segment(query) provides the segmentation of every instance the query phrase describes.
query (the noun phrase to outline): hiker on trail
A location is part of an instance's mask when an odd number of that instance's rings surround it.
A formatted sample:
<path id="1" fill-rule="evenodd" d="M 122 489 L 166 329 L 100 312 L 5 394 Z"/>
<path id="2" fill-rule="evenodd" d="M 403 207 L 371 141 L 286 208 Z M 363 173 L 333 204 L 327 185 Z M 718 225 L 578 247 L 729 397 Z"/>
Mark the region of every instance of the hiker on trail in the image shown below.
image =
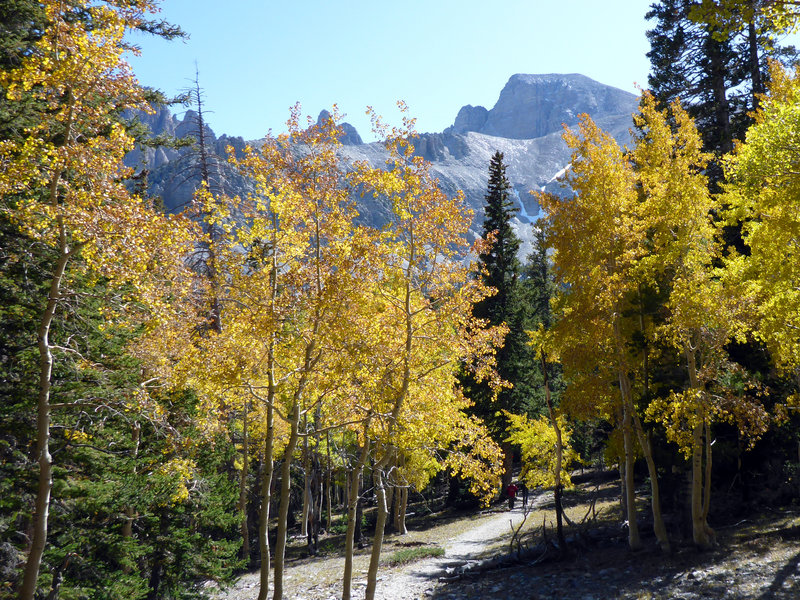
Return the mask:
<path id="1" fill-rule="evenodd" d="M 522 496 L 522 503 L 523 509 L 527 507 L 529 491 L 525 482 L 520 480 L 519 486 Z"/>
<path id="2" fill-rule="evenodd" d="M 516 484 L 512 481 L 507 488 L 507 492 L 509 500 L 509 508 L 511 511 L 514 507 L 515 499 L 518 488 Z"/>

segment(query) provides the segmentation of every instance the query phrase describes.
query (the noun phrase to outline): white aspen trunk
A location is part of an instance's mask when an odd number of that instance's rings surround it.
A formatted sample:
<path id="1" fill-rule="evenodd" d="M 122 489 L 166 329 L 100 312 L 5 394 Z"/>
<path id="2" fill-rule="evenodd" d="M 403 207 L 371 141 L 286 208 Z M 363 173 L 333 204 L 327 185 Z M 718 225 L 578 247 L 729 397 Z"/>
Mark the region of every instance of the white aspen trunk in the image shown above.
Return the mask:
<path id="1" fill-rule="evenodd" d="M 49 451 L 51 412 L 50 402 L 51 378 L 54 360 L 49 336 L 57 305 L 61 297 L 61 285 L 71 253 L 67 243 L 67 234 L 63 221 L 59 216 L 59 256 L 54 268 L 46 306 L 37 331 L 39 358 L 39 390 L 37 404 L 37 432 L 36 445 L 39 470 L 37 491 L 34 508 L 32 541 L 24 569 L 23 579 L 18 596 L 20 600 L 33 600 L 36 591 L 39 571 L 48 533 L 49 504 L 52 485 L 52 457 Z M 56 204 L 58 183 L 61 174 L 55 174 L 50 186 L 52 203 Z"/>
<path id="2" fill-rule="evenodd" d="M 300 413 L 299 403 L 295 402 L 290 415 L 290 436 L 285 451 L 281 474 L 281 486 L 277 528 L 277 535 L 274 562 L 274 585 L 273 600 L 283 600 L 283 578 L 284 572 L 290 498 L 291 474 L 291 468 L 292 458 L 299 439 Z"/>
<path id="3" fill-rule="evenodd" d="M 309 453 L 308 436 L 304 436 L 303 441 L 303 470 L 304 474 L 303 501 L 301 517 L 301 536 L 306 538 L 308 534 L 308 523 L 310 511 L 310 466 Z M 307 430 L 307 425 L 305 429 Z"/>
<path id="4" fill-rule="evenodd" d="M 326 434 L 327 462 L 326 466 L 325 493 L 327 512 L 326 532 L 330 533 L 332 526 L 332 494 L 333 490 L 332 481 L 332 468 L 330 444 L 330 436 L 329 431 Z"/>
<path id="5" fill-rule="evenodd" d="M 383 471 L 388 461 L 384 460 L 374 466 L 373 479 L 375 489 L 377 509 L 377 515 L 373 542 L 367 576 L 367 585 L 365 595 L 365 600 L 375 600 L 375 595 L 377 583 L 377 577 L 386 521 L 388 512 L 387 508 L 385 487 Z"/>
<path id="6" fill-rule="evenodd" d="M 657 469 L 653 458 L 651 441 L 649 436 L 644 433 L 639 417 L 635 413 L 634 418 L 634 424 L 636 432 L 646 460 L 651 486 L 651 508 L 654 520 L 654 532 L 662 552 L 669 553 L 671 548 L 665 524 L 664 524 L 660 501 L 660 492 L 657 474 Z"/>
<path id="7" fill-rule="evenodd" d="M 270 515 L 271 491 L 274 468 L 273 454 L 274 450 L 274 412 L 272 406 L 267 405 L 267 431 L 264 454 L 264 470 L 261 483 L 261 504 L 259 528 L 260 576 L 260 584 L 258 596 L 258 600 L 267 600 L 269 588 L 270 562 L 270 548 L 268 534 L 268 527 Z"/>
<path id="8" fill-rule="evenodd" d="M 698 424 L 693 428 L 692 437 L 692 473 L 691 506 L 693 541 L 699 547 L 704 549 L 710 546 L 703 517 L 703 463 L 702 459 L 703 449 L 703 442 L 702 438 L 703 424 Z"/>
<path id="9" fill-rule="evenodd" d="M 263 463 L 264 469 L 261 492 L 261 508 L 259 516 L 259 542 L 260 564 L 259 591 L 257 600 L 267 600 L 269 589 L 270 561 L 270 549 L 268 533 L 269 529 L 270 509 L 272 490 L 272 482 L 274 475 L 274 403 L 276 398 L 275 357 L 275 338 L 274 333 L 268 343 L 267 362 L 267 370 L 268 386 L 266 404 L 266 431 Z M 276 247 L 274 232 L 278 229 L 274 213 L 272 217 L 273 225 L 272 248 L 270 276 L 270 313 L 274 314 L 277 295 L 278 273 L 277 257 L 274 251 Z"/>
<path id="10" fill-rule="evenodd" d="M 655 464 L 649 439 L 645 433 L 642 426 L 641 421 L 631 402 L 632 410 L 632 421 L 638 440 L 643 452 L 648 469 L 648 473 L 651 486 L 651 507 L 654 520 L 654 531 L 661 550 L 666 553 L 670 553 L 670 545 L 665 525 L 663 520 L 660 502 L 660 494 L 658 482 L 657 469 Z M 628 397 L 630 397 L 631 391 L 630 381 L 625 373 L 619 377 L 621 382 L 626 388 Z"/>
<path id="11" fill-rule="evenodd" d="M 701 549 L 711 548 L 711 542 L 708 532 L 708 528 L 704 515 L 704 485 L 703 452 L 704 448 L 703 435 L 707 417 L 703 408 L 703 400 L 698 397 L 696 411 L 699 418 L 692 430 L 692 473 L 691 496 L 691 507 L 693 542 Z M 703 394 L 698 377 L 695 350 L 687 345 L 685 349 L 691 389 L 698 394 Z"/>
<path id="12" fill-rule="evenodd" d="M 399 507 L 399 493 L 394 482 L 388 481 L 388 485 L 386 491 L 386 500 L 387 508 L 391 513 L 391 519 L 389 519 L 387 514 L 387 521 L 390 521 L 392 528 L 396 530 L 399 519 L 398 511 Z"/>
<path id="13" fill-rule="evenodd" d="M 398 472 L 394 479 L 396 488 L 395 493 L 395 501 L 394 530 L 400 535 L 404 535 L 408 534 L 405 521 L 409 487 L 407 482 L 401 479 Z M 404 455 L 400 455 L 398 459 L 398 466 L 405 466 L 406 459 Z"/>
<path id="14" fill-rule="evenodd" d="M 630 550 L 637 550 L 641 548 L 641 542 L 638 527 L 635 499 L 634 466 L 635 460 L 632 435 L 632 422 L 635 409 L 630 394 L 630 385 L 626 386 L 627 376 L 627 370 L 622 355 L 625 347 L 620 330 L 619 315 L 614 320 L 613 325 L 618 354 L 618 377 L 620 388 L 623 414 L 622 423 L 623 443 L 625 459 L 625 502 L 629 528 L 628 537 Z M 618 315 L 622 312 L 617 310 Z"/>
<path id="15" fill-rule="evenodd" d="M 243 430 L 242 457 L 243 459 L 240 479 L 238 508 L 240 512 L 242 520 L 240 526 L 242 538 L 242 555 L 245 562 L 249 564 L 250 556 L 249 529 L 248 524 L 247 497 L 247 479 L 249 475 L 249 456 L 248 415 L 248 402 L 245 400 L 243 414 Z"/>
<path id="16" fill-rule="evenodd" d="M 359 496 L 359 481 L 365 465 L 369 456 L 370 441 L 366 434 L 369 427 L 369 417 L 365 426 L 365 441 L 357 464 L 352 473 L 347 498 L 347 527 L 345 541 L 345 562 L 343 576 L 343 585 L 342 600 L 351 600 L 351 589 L 354 549 L 354 539 L 357 515 L 357 508 Z"/>
<path id="17" fill-rule="evenodd" d="M 661 510 L 658 474 L 652 451 L 651 437 L 644 432 L 638 413 L 634 410 L 633 417 L 633 423 L 639 442 L 644 454 L 651 484 L 651 506 L 654 522 L 654 532 L 662 552 L 669 553 L 671 549 Z M 643 352 L 643 382 L 645 399 L 649 402 L 649 371 L 648 348 L 646 343 Z M 642 298 L 642 290 L 640 284 L 638 292 L 640 310 L 639 315 L 639 323 L 642 339 L 647 339 Z M 630 383 L 629 378 L 626 383 L 630 390 Z"/>
<path id="18" fill-rule="evenodd" d="M 705 424 L 705 449 L 706 461 L 705 466 L 704 489 L 703 516 L 703 520 L 707 538 L 711 546 L 716 545 L 716 533 L 708 524 L 708 516 L 710 508 L 711 490 L 712 455 L 710 422 L 706 415 Z"/>
<path id="19" fill-rule="evenodd" d="M 409 489 L 408 485 L 404 485 L 400 490 L 400 504 L 398 530 L 399 535 L 406 535 L 408 532 L 406 524 L 406 517 Z"/>
<path id="20" fill-rule="evenodd" d="M 625 480 L 626 510 L 629 529 L 628 534 L 629 546 L 631 550 L 637 550 L 641 548 L 641 541 L 639 535 L 635 501 L 634 464 L 633 442 L 631 432 L 631 408 L 626 401 L 623 405 L 623 420 L 622 427 L 625 458 Z"/>

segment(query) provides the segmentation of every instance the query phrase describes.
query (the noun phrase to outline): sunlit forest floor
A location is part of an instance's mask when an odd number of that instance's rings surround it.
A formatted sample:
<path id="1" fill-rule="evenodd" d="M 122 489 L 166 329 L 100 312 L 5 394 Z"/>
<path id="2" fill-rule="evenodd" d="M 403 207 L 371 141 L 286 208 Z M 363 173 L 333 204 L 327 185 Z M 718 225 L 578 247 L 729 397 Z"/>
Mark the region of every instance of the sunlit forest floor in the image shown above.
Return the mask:
<path id="1" fill-rule="evenodd" d="M 571 546 L 570 556 L 559 561 L 550 543 L 555 541 L 552 491 L 532 496 L 527 512 L 518 504 L 512 512 L 503 503 L 480 513 L 432 512 L 420 506 L 410 522 L 407 536 L 388 535 L 384 544 L 377 596 L 383 600 L 430 599 L 436 600 L 497 599 L 563 599 L 596 600 L 609 598 L 646 599 L 787 599 L 800 596 L 800 509 L 765 510 L 759 515 L 737 523 L 717 524 L 717 545 L 713 550 L 698 553 L 687 539 L 673 539 L 672 553 L 666 557 L 658 550 L 648 522 L 641 523 L 643 550 L 633 553 L 628 550 L 618 499 L 618 481 L 608 478 L 581 483 L 565 495 L 566 514 L 574 524 L 565 528 Z M 323 539 L 321 556 L 306 557 L 301 539 L 293 539 L 293 557 L 287 566 L 285 589 L 293 599 L 327 600 L 341 597 L 342 558 L 339 535 Z M 250 573 L 220 595 L 227 600 L 250 600 L 258 595 L 258 574 Z M 370 547 L 359 549 L 354 567 L 353 598 L 363 598 Z M 416 549 L 443 549 L 444 555 L 393 565 L 396 553 Z M 644 517 L 650 508 L 643 503 L 639 513 Z M 585 534 L 574 536 L 579 528 Z"/>

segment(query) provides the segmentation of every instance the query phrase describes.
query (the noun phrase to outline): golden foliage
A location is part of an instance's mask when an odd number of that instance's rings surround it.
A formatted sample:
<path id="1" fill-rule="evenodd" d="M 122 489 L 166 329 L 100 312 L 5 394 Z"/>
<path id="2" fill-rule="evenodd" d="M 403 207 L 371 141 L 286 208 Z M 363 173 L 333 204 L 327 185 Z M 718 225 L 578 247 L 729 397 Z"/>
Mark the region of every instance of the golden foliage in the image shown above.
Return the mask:
<path id="1" fill-rule="evenodd" d="M 506 411 L 505 413 L 509 421 L 509 437 L 505 440 L 521 448 L 523 466 L 521 476 L 530 487 L 553 487 L 556 483 L 556 433 L 549 418 L 543 417 L 532 419 L 524 415 L 513 414 Z M 568 488 L 571 487 L 570 470 L 581 461 L 578 454 L 571 446 L 571 430 L 563 415 L 558 415 L 557 420 L 561 433 L 563 449 L 562 469 L 560 477 L 561 484 Z"/>

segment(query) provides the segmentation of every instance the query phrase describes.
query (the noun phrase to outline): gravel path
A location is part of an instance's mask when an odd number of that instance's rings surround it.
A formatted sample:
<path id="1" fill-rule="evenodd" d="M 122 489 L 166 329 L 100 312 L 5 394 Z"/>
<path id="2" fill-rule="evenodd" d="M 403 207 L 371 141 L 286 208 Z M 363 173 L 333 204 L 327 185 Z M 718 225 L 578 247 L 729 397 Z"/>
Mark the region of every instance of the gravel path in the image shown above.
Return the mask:
<path id="1" fill-rule="evenodd" d="M 445 556 L 420 560 L 400 567 L 389 568 L 382 566 L 379 571 L 376 598 L 383 600 L 413 600 L 429 598 L 441 584 L 440 579 L 445 578 L 457 569 L 486 557 L 486 553 L 489 548 L 507 545 L 511 537 L 511 526 L 517 527 L 526 518 L 519 504 L 513 511 L 498 511 L 476 516 L 477 525 L 444 542 Z M 286 597 L 295 600 L 338 600 L 341 596 L 341 577 L 344 561 L 342 557 L 322 557 L 300 565 L 289 565 L 285 574 Z M 259 576 L 257 572 L 242 575 L 233 586 L 219 593 L 218 600 L 253 600 L 258 596 Z M 359 569 L 357 563 L 352 584 L 352 596 L 354 600 L 363 600 L 366 587 L 366 565 Z M 529 519 L 537 506 L 552 499 L 552 494 L 532 497 Z"/>
<path id="2" fill-rule="evenodd" d="M 511 527 L 517 528 L 524 519 L 524 514 L 520 506 L 511 511 L 501 512 L 477 526 L 450 540 L 445 545 L 445 556 L 426 559 L 412 563 L 398 570 L 378 575 L 379 580 L 375 597 L 384 600 L 416 600 L 430 597 L 439 583 L 439 579 L 472 562 L 479 560 L 486 549 L 511 538 Z M 363 585 L 358 586 L 358 594 L 353 595 L 356 600 L 362 600 L 367 580 L 363 580 Z M 531 507 L 535 507 L 543 499 L 538 499 Z"/>
<path id="3" fill-rule="evenodd" d="M 525 516 L 519 508 L 512 511 L 497 511 L 464 518 L 438 529 L 439 535 L 431 538 L 433 530 L 410 532 L 407 545 L 438 544 L 446 549 L 443 557 L 422 560 L 400 567 L 381 567 L 376 596 L 379 600 L 545 600 L 668 600 L 702 600 L 719 598 L 726 600 L 793 600 L 800 597 L 800 510 L 773 511 L 757 518 L 718 529 L 719 546 L 711 551 L 697 552 L 688 540 L 675 540 L 672 554 L 666 557 L 659 552 L 652 536 L 645 540 L 645 549 L 636 553 L 629 552 L 623 535 L 611 535 L 578 550 L 569 560 L 535 564 L 527 562 L 486 566 L 456 577 L 464 567 L 493 555 L 507 555 L 512 523 L 516 528 Z M 287 566 L 285 598 L 293 600 L 338 600 L 341 596 L 342 556 L 298 560 Z M 241 576 L 234 586 L 220 593 L 219 600 L 255 600 L 258 590 L 258 573 Z M 353 600 L 364 600 L 368 555 L 362 553 L 356 557 L 353 585 Z M 540 519 L 542 513 L 534 509 L 547 507 L 552 501 L 552 493 L 535 497 L 529 519 Z"/>

